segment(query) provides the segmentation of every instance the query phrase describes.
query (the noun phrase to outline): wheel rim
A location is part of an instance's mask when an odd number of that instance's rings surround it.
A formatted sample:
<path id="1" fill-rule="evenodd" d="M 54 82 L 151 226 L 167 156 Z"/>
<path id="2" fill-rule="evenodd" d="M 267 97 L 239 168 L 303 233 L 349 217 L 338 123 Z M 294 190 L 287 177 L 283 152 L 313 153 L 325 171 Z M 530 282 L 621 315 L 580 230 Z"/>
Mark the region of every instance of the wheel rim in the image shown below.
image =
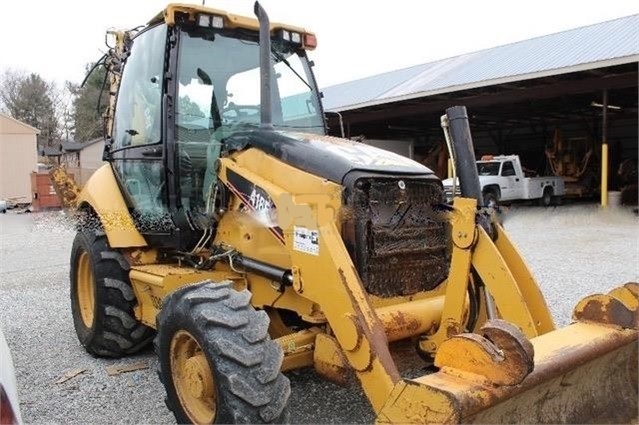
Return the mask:
<path id="1" fill-rule="evenodd" d="M 89 256 L 88 252 L 82 252 L 78 260 L 77 273 L 77 284 L 76 288 L 78 301 L 81 315 L 84 325 L 89 329 L 93 324 L 95 313 L 95 297 L 94 278 Z"/>
<path id="2" fill-rule="evenodd" d="M 193 336 L 186 331 L 180 330 L 171 338 L 170 353 L 171 372 L 175 389 L 183 410 L 193 424 L 210 424 L 215 420 L 217 396 L 213 375 L 205 355 L 200 346 Z"/>

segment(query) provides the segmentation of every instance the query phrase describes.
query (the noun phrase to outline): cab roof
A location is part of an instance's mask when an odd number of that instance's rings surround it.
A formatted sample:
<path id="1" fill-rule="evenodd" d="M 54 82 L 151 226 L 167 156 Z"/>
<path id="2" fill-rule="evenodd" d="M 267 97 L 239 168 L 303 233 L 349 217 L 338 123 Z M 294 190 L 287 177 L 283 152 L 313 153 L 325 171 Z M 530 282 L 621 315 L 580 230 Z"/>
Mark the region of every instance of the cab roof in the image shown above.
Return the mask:
<path id="1" fill-rule="evenodd" d="M 218 9 L 192 4 L 171 3 L 162 11 L 150 20 L 148 24 L 151 25 L 163 22 L 170 26 L 175 25 L 179 15 L 187 16 L 189 21 L 195 21 L 198 14 L 203 14 L 220 16 L 224 17 L 225 23 L 225 27 L 234 28 L 242 28 L 259 31 L 259 21 L 255 18 L 237 15 Z M 315 34 L 303 28 L 285 24 L 271 22 L 270 26 L 271 32 L 281 29 L 307 34 L 313 35 Z"/>

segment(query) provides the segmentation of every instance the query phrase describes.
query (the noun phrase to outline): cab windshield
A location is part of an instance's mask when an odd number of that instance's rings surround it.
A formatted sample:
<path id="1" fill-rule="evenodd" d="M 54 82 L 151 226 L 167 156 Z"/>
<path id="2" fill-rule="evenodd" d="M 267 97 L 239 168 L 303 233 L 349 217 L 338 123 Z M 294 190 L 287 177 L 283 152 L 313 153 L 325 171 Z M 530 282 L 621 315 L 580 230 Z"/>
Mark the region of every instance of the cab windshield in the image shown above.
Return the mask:
<path id="1" fill-rule="evenodd" d="M 187 31 L 183 30 L 180 36 L 178 71 L 179 82 L 176 120 L 177 134 L 203 132 L 218 140 L 222 140 L 233 132 L 259 126 L 260 122 L 260 82 L 259 49 L 256 33 L 237 31 L 233 33 L 214 32 L 209 28 Z M 275 129 L 318 133 L 324 135 L 325 129 L 317 94 L 308 61 L 303 50 L 272 41 L 272 116 Z"/>
<path id="2" fill-rule="evenodd" d="M 257 32 L 237 29 L 231 30 L 214 30 L 210 28 L 194 28 L 189 30 L 182 29 L 178 49 L 177 90 L 178 100 L 175 109 L 175 143 L 178 159 L 181 205 L 192 212 L 203 211 L 210 200 L 215 196 L 217 177 L 214 165 L 222 151 L 225 140 L 235 133 L 259 128 L 260 122 L 260 79 L 259 48 Z M 303 50 L 273 40 L 271 54 L 272 123 L 276 130 L 285 130 L 326 134 L 318 95 L 307 58 Z"/>
<path id="3" fill-rule="evenodd" d="M 478 174 L 481 176 L 495 176 L 499 175 L 499 173 L 501 162 L 478 162 L 477 164 Z"/>

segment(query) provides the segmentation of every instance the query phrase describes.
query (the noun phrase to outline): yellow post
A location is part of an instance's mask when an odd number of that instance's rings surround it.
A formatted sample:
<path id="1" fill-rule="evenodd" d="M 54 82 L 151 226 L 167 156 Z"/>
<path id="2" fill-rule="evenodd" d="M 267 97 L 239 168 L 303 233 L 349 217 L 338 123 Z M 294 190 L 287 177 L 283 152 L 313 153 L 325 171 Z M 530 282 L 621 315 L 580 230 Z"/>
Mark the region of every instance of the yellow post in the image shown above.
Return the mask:
<path id="1" fill-rule="evenodd" d="M 601 172 L 601 207 L 608 207 L 608 144 L 603 142 L 602 147 L 602 152 L 601 159 L 602 157 Z"/>
<path id="2" fill-rule="evenodd" d="M 448 167 L 447 172 L 447 178 L 452 178 L 453 176 L 453 169 L 452 160 L 449 158 L 447 162 Z"/>
<path id="3" fill-rule="evenodd" d="M 601 176 L 601 206 L 605 208 L 608 206 L 608 147 L 607 140 L 608 118 L 608 94 L 607 89 L 603 89 L 603 101 L 602 124 L 602 152 L 601 159 L 602 157 Z"/>

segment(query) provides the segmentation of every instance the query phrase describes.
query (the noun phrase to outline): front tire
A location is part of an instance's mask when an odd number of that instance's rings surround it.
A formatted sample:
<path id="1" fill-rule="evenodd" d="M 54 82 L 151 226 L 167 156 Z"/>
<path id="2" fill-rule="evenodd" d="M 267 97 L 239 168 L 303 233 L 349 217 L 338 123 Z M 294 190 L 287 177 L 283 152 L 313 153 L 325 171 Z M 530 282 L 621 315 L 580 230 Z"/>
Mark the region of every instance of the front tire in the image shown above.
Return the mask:
<path id="1" fill-rule="evenodd" d="M 492 192 L 487 192 L 483 194 L 484 205 L 488 208 L 490 208 L 497 209 L 499 205 L 498 202 L 497 196 Z"/>
<path id="2" fill-rule="evenodd" d="M 128 264 L 123 256 L 109 247 L 104 235 L 97 236 L 94 232 L 81 231 L 76 234 L 71 251 L 70 284 L 71 308 L 75 330 L 80 342 L 90 354 L 96 356 L 119 357 L 139 351 L 151 341 L 154 333 L 152 329 L 144 325 L 135 318 L 134 308 L 136 304 L 136 299 L 128 277 Z"/>
<path id="3" fill-rule="evenodd" d="M 256 311 L 250 303 L 251 294 L 246 290 L 239 292 L 234 290 L 230 282 L 214 283 L 207 281 L 200 284 L 185 287 L 168 296 L 157 319 L 158 333 L 154 343 L 159 359 L 159 375 L 167 393 L 167 405 L 173 412 L 178 423 L 268 423 L 288 421 L 286 405 L 290 394 L 290 382 L 280 371 L 284 353 L 279 345 L 270 339 L 268 332 L 269 320 L 265 311 Z"/>

